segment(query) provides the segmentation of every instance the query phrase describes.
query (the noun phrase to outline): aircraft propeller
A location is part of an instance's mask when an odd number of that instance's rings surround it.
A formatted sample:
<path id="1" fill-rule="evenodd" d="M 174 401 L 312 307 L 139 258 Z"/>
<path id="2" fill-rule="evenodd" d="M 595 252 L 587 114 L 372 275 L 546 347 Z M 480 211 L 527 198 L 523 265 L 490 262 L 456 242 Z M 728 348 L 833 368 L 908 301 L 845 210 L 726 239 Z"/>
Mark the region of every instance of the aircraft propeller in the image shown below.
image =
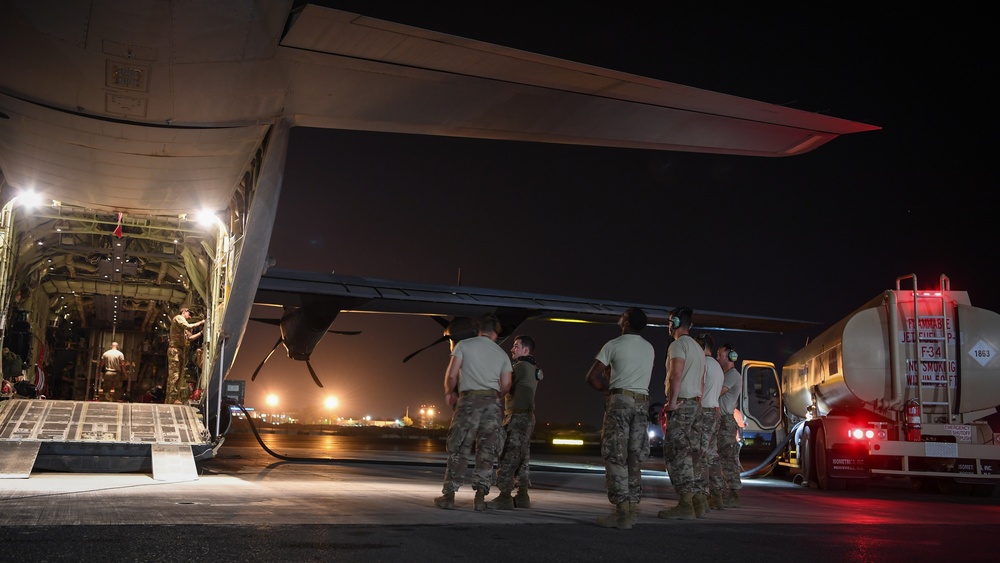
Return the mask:
<path id="1" fill-rule="evenodd" d="M 278 346 L 284 344 L 289 358 L 305 362 L 313 381 L 322 388 L 322 384 L 310 362 L 311 352 L 322 337 L 329 333 L 352 336 L 361 334 L 361 331 L 351 331 L 331 330 L 330 327 L 340 311 L 334 304 L 317 297 L 310 300 L 301 307 L 286 307 L 281 319 L 252 318 L 251 320 L 274 325 L 280 327 L 281 335 L 275 344 L 253 373 L 250 381 L 254 381 L 265 363 L 271 357 Z"/>
<path id="2" fill-rule="evenodd" d="M 444 317 L 431 317 L 444 328 L 444 334 L 433 342 L 415 351 L 404 358 L 403 364 L 421 352 L 445 341 L 451 341 L 452 347 L 460 341 L 477 335 L 476 318 L 465 316 L 456 317 L 449 322 Z M 498 337 L 498 343 L 503 341 L 506 337 L 510 336 L 517 327 L 524 322 L 530 313 L 519 311 L 508 311 L 497 310 L 494 314 L 499 318 L 502 330 Z"/>
<path id="3" fill-rule="evenodd" d="M 403 359 L 403 363 L 405 363 L 421 352 L 446 341 L 452 341 L 453 344 L 477 334 L 474 319 L 470 317 L 456 317 L 450 322 L 441 317 L 431 317 L 444 327 L 444 334 L 429 345 L 423 347 L 413 352 Z"/>

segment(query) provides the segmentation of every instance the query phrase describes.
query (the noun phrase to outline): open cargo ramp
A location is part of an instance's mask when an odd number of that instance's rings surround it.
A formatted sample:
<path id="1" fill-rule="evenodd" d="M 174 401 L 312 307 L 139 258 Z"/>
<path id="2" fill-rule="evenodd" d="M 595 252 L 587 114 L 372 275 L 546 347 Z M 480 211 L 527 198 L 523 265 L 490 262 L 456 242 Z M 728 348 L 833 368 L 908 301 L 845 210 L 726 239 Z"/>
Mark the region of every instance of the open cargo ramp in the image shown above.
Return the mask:
<path id="1" fill-rule="evenodd" d="M 187 405 L 12 399 L 0 403 L 0 478 L 27 478 L 32 469 L 78 472 L 137 472 L 152 471 L 154 479 L 166 481 L 197 480 L 196 460 L 212 453 L 208 436 L 197 410 Z"/>

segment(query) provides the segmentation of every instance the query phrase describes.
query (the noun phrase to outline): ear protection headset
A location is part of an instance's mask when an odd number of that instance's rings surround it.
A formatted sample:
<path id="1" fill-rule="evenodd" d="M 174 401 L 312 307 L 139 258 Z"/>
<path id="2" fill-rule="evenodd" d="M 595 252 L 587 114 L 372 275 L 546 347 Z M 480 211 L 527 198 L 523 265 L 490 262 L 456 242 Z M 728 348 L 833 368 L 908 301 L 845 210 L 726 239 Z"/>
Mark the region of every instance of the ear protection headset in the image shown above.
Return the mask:
<path id="1" fill-rule="evenodd" d="M 729 345 L 724 345 L 725 348 L 728 348 L 727 356 L 728 360 L 735 363 L 739 358 L 739 354 Z"/>
<path id="2" fill-rule="evenodd" d="M 682 316 L 687 318 L 690 323 L 691 311 L 685 307 L 679 307 L 670 312 L 670 318 L 667 326 L 672 330 L 680 328 L 682 324 Z"/>

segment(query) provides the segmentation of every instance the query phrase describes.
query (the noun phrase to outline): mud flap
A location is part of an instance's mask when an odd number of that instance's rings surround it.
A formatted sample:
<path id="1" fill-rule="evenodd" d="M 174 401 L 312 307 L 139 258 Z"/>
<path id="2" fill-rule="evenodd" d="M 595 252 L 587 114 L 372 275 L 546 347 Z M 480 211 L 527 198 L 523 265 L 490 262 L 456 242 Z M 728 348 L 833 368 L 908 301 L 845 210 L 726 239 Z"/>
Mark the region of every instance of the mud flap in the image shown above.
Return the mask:
<path id="1" fill-rule="evenodd" d="M 153 444 L 151 447 L 153 480 L 173 482 L 198 480 L 198 475 L 191 445 L 179 445 Z"/>
<path id="2" fill-rule="evenodd" d="M 16 478 L 25 479 L 29 477 L 38 455 L 41 444 L 40 442 L 24 442 L 15 441 L 11 442 L 0 442 L 0 479 L 12 479 Z"/>

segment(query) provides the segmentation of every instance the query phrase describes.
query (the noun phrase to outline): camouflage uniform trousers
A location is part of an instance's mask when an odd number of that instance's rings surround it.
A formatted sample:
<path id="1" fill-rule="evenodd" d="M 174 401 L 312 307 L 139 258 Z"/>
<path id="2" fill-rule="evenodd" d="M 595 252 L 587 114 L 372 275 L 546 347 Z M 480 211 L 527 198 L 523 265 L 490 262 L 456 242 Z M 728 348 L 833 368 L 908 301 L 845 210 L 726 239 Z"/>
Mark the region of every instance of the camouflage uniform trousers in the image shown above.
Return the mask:
<path id="1" fill-rule="evenodd" d="M 529 461 L 530 457 L 530 441 L 535 424 L 535 417 L 532 412 L 526 413 L 513 413 L 505 420 L 504 429 L 506 437 L 497 470 L 496 484 L 501 492 L 510 492 L 514 490 L 516 484 L 518 488 L 526 488 L 530 487 Z"/>
<path id="2" fill-rule="evenodd" d="M 475 447 L 475 464 L 472 480 L 472 486 L 474 490 L 488 493 L 494 476 L 494 466 L 505 438 L 502 423 L 502 407 L 497 396 L 468 395 L 459 397 L 446 440 L 446 448 L 448 455 L 442 492 L 446 494 L 457 491 L 464 482 L 464 475 L 468 467 L 468 460 L 473 454 L 473 447 Z"/>
<path id="3" fill-rule="evenodd" d="M 123 375 L 113 370 L 109 370 L 104 372 L 102 379 L 101 386 L 104 401 L 113 402 L 124 396 L 123 389 Z"/>
<path id="4" fill-rule="evenodd" d="M 678 408 L 670 413 L 664 440 L 663 454 L 666 468 L 675 491 L 679 495 L 685 493 L 696 494 L 700 493 L 698 474 L 695 471 L 695 461 L 700 469 L 701 427 L 702 423 L 701 408 L 697 399 L 680 400 Z"/>
<path id="5" fill-rule="evenodd" d="M 649 457 L 650 449 L 648 431 L 648 401 L 641 401 L 623 394 L 618 394 L 607 397 L 601 436 L 601 454 L 606 466 L 606 486 L 608 499 L 613 504 L 624 502 L 640 503 L 642 493 L 640 464 Z"/>
<path id="6" fill-rule="evenodd" d="M 721 467 L 726 490 L 730 491 L 739 490 L 741 486 L 740 474 L 743 470 L 739 459 L 740 445 L 738 438 L 739 427 L 732 413 L 721 416 L 718 445 Z"/>
<path id="7" fill-rule="evenodd" d="M 725 491 L 725 487 L 720 462 L 720 458 L 718 450 L 718 435 L 720 428 L 720 416 L 717 408 L 702 408 L 702 440 L 701 444 L 702 452 L 702 493 L 707 497 L 714 493 L 721 493 Z"/>
<path id="8" fill-rule="evenodd" d="M 165 387 L 165 395 L 164 404 L 172 404 L 176 401 L 180 400 L 181 394 L 178 386 L 181 372 L 181 348 L 171 346 L 167 348 L 168 371 L 168 375 Z"/>

